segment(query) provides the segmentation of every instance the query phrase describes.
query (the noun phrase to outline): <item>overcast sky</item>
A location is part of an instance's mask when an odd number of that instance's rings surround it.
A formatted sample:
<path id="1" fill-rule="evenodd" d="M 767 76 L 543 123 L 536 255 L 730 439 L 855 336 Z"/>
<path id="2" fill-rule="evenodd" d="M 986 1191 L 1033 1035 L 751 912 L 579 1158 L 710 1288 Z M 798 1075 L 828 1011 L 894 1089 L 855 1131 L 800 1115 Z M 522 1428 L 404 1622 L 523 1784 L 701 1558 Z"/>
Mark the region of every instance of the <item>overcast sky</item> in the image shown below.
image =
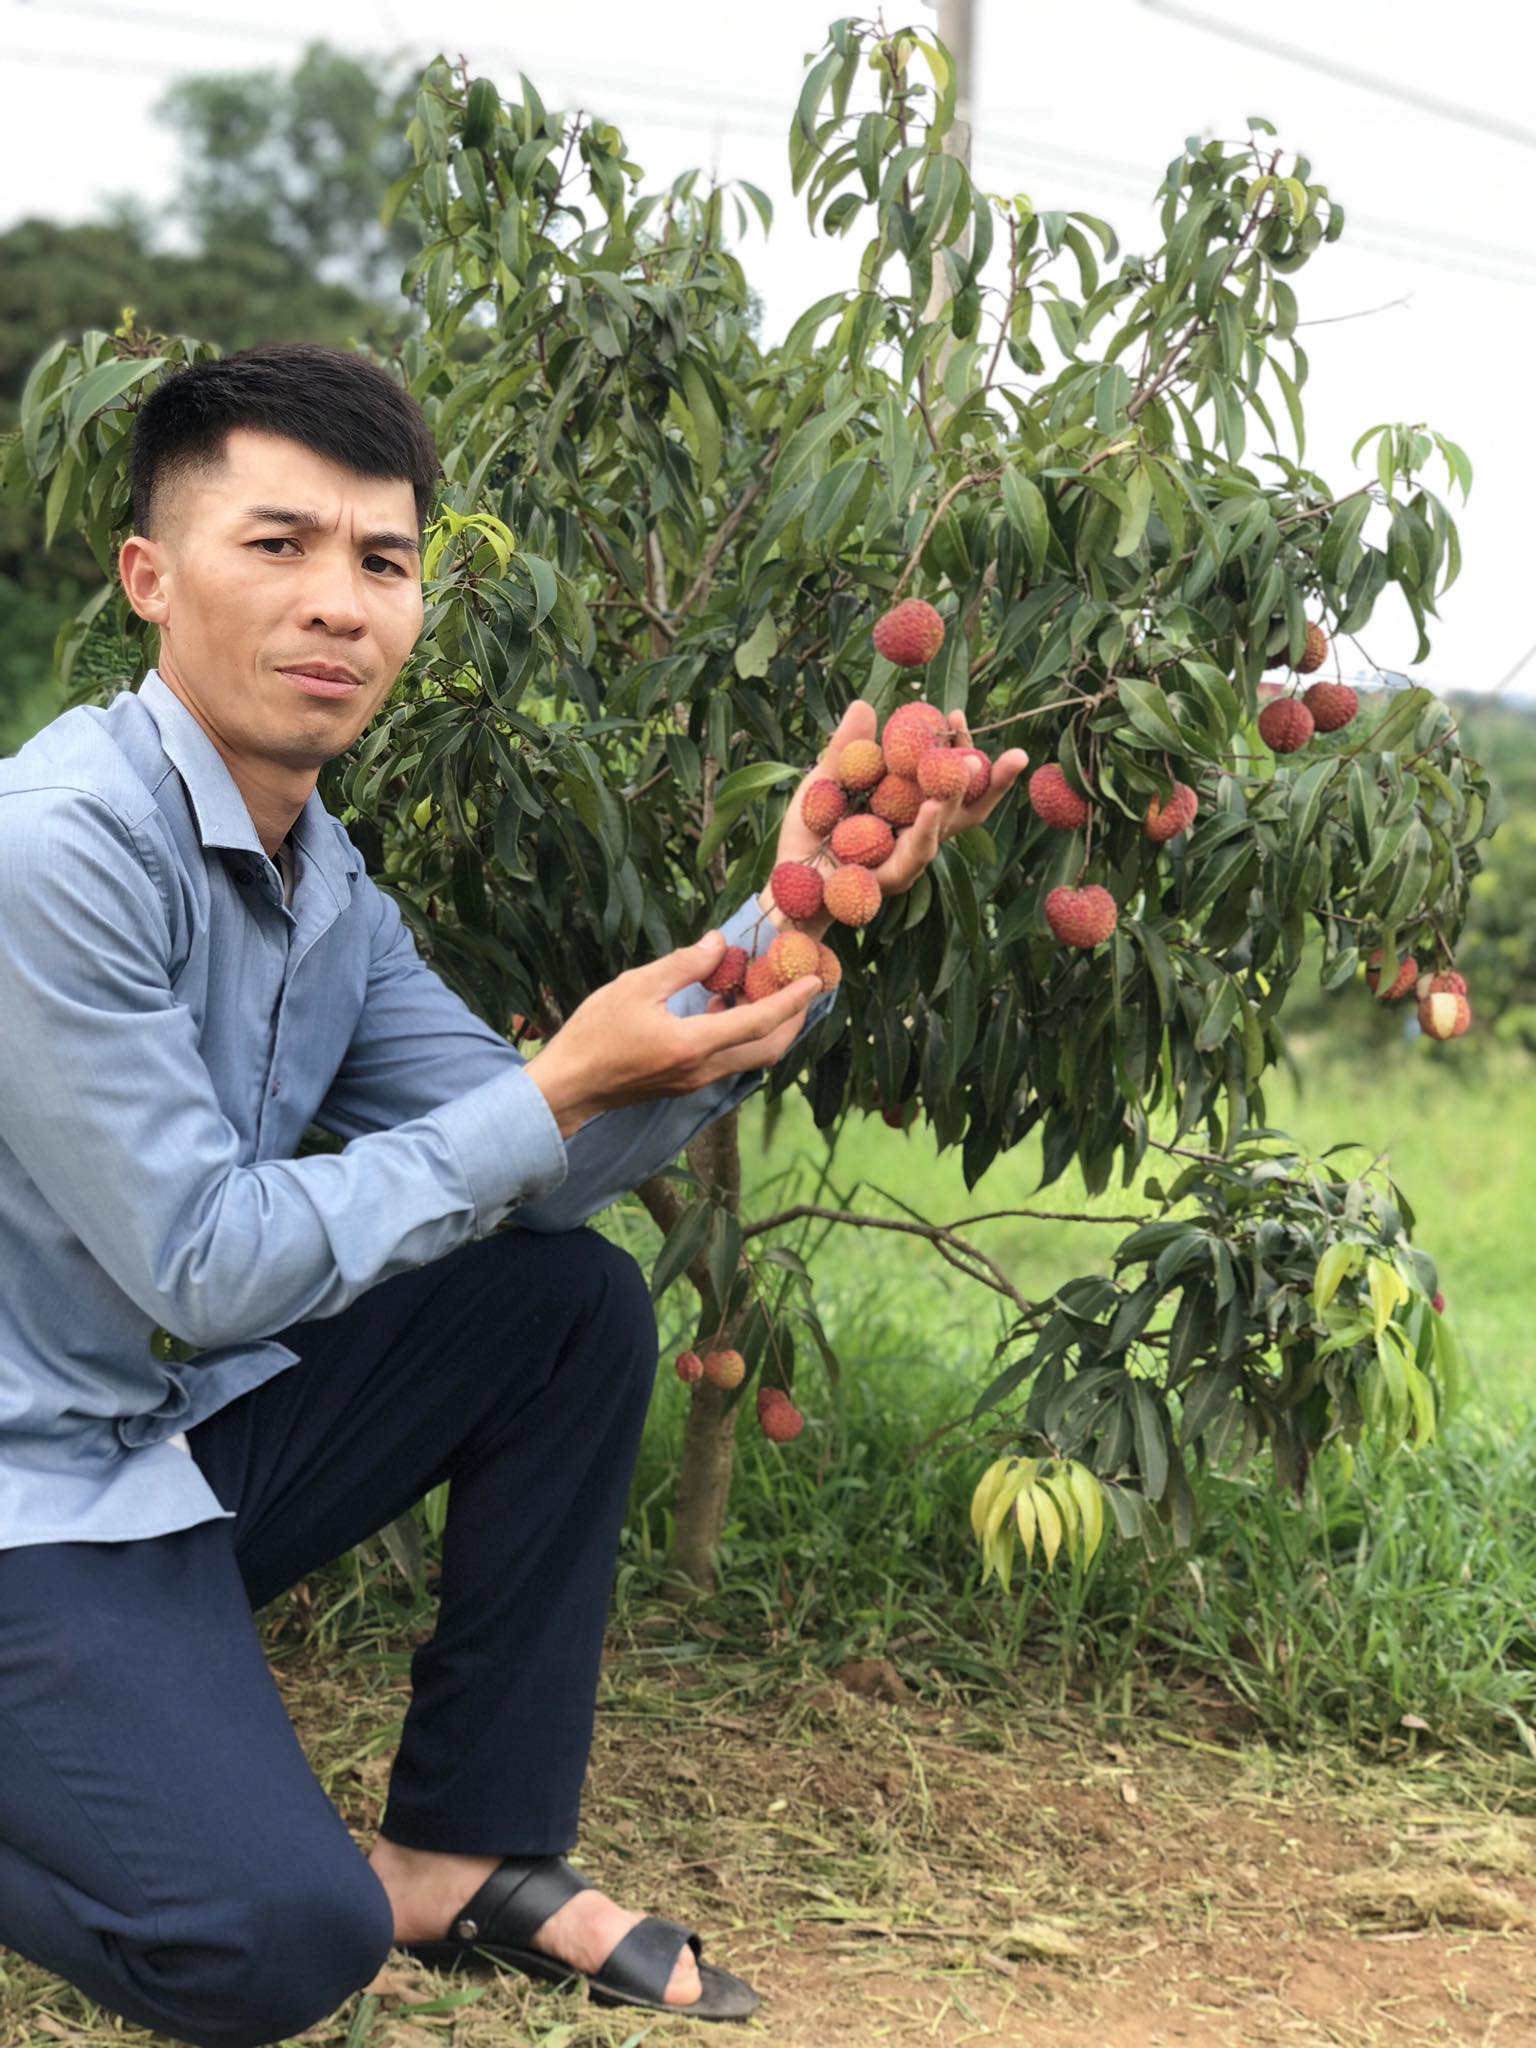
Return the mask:
<path id="1" fill-rule="evenodd" d="M 1081 207 L 1112 220 L 1130 250 L 1158 240 L 1150 194 L 1187 134 L 1242 135 L 1247 114 L 1265 114 L 1350 212 L 1347 233 L 1295 278 L 1311 363 L 1308 458 L 1340 492 L 1361 481 L 1348 452 L 1360 431 L 1384 419 L 1425 420 L 1465 446 L 1477 472 L 1469 504 L 1454 501 L 1467 565 L 1447 598 L 1422 679 L 1439 688 L 1493 689 L 1533 647 L 1528 411 L 1530 321 L 1536 312 L 1536 110 L 1524 9 L 1475 0 L 1450 8 L 1424 0 L 1293 0 L 1283 9 L 1247 0 L 976 0 L 975 175 L 986 190 L 1028 193 L 1038 207 Z M 766 304 L 770 340 L 812 299 L 853 283 L 863 238 L 813 239 L 789 187 L 785 133 L 805 61 L 841 8 L 824 0 L 569 0 L 554 10 L 502 0 L 434 0 L 430 40 L 418 33 L 424 12 L 402 0 L 270 0 L 247 13 L 199 11 L 198 0 L 0 0 L 0 55 L 12 83 L 0 145 L 0 227 L 35 213 L 70 222 L 91 219 L 109 194 L 131 189 L 153 208 L 173 192 L 177 144 L 147 110 L 173 76 L 291 64 L 316 36 L 348 50 L 465 56 L 509 93 L 521 67 L 551 105 L 587 106 L 617 121 L 654 185 L 695 164 L 763 186 L 776 204 L 772 236 L 751 230 L 742 257 Z M 1382 667 L 1411 670 L 1415 640 L 1405 614 L 1384 603 L 1363 639 Z M 886 24 L 936 19 L 921 0 L 885 0 Z M 1462 119 L 1371 90 L 1370 80 L 1459 109 Z M 1213 31 L 1221 25 L 1284 45 L 1295 57 L 1248 47 Z M 1536 655 L 1508 694 L 1536 695 Z"/>

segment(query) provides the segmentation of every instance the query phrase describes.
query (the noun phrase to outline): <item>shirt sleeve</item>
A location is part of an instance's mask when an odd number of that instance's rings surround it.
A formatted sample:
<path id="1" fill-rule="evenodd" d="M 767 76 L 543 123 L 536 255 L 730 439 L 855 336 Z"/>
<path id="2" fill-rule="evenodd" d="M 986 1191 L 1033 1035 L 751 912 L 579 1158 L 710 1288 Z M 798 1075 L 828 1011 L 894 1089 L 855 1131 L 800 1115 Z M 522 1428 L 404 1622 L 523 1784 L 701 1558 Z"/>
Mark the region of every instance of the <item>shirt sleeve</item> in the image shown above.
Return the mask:
<path id="1" fill-rule="evenodd" d="M 303 1319 L 336 1314 L 374 1284 L 488 1232 L 512 1202 L 559 1185 L 567 1166 L 556 1119 L 520 1064 L 471 1066 L 462 1093 L 389 1129 L 358 1137 L 341 1152 L 245 1165 L 199 1049 L 195 1020 L 171 987 L 169 918 L 147 863 L 153 859 L 106 803 L 84 791 L 33 790 L 0 796 L 0 1010 L 6 1041 L 0 1064 L 0 1137 L 39 1192 L 123 1292 L 156 1323 L 202 1349 L 253 1339 Z"/>
<path id="2" fill-rule="evenodd" d="M 345 1136 L 380 1129 L 425 1112 L 494 1076 L 523 1069 L 526 1060 L 463 1002 L 421 956 L 395 902 L 372 884 L 380 906 L 367 1002 L 345 1059 L 314 1121 Z M 563 1141 L 567 1172 L 554 1192 L 542 1192 L 517 1203 L 515 1221 L 544 1232 L 572 1229 L 675 1159 L 700 1130 L 744 1100 L 766 1080 L 767 1068 L 730 1075 L 681 1097 L 662 1097 L 600 1113 Z M 765 949 L 778 931 L 752 896 L 722 927 L 728 943 L 742 945 L 751 957 Z M 669 996 L 666 1007 L 683 1018 L 704 1012 L 709 994 L 697 982 Z M 826 991 L 811 1004 L 795 1043 L 811 1029 L 837 998 Z M 559 1133 L 542 1093 L 530 1079 L 525 1084 Z"/>

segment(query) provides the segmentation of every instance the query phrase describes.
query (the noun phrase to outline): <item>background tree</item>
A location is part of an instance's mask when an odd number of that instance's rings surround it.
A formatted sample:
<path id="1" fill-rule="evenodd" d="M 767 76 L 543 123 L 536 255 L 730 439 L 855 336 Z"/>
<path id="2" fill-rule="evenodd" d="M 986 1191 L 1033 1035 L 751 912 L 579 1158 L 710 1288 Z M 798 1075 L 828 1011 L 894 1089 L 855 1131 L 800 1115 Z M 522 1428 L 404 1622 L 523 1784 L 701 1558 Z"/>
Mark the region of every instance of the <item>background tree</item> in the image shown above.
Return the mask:
<path id="1" fill-rule="evenodd" d="M 855 694 L 886 712 L 915 688 L 870 650 L 869 624 L 897 596 L 930 597 L 947 630 L 920 694 L 1054 761 L 1091 804 L 1086 830 L 1054 831 L 1019 800 L 945 847 L 929 875 L 841 947 L 845 998 L 766 1083 L 770 1100 L 800 1086 L 829 1135 L 856 1109 L 922 1114 L 974 1186 L 997 1156 L 1039 1129 L 1048 1183 L 1077 1159 L 1091 1190 L 1140 1173 L 1150 1149 L 1188 1155 L 1161 1220 L 1119 1249 L 1134 1284 L 1088 1279 L 1037 1305 L 954 1234 L 919 1226 L 964 1271 L 1014 1297 L 1019 1314 L 977 1415 L 1014 1398 L 1000 1438 L 1041 1463 L 995 1462 L 979 1523 L 991 1564 L 1008 1569 L 996 1494 L 1016 1528 L 1092 1548 L 1106 1503 L 1122 1532 L 1189 1537 L 1185 1458 L 1270 1448 L 1291 1485 L 1330 1440 L 1424 1441 L 1455 1394 L 1455 1355 L 1395 1190 L 1311 1164 L 1265 1131 L 1264 1076 L 1283 1048 L 1278 1014 L 1315 928 L 1329 988 L 1352 981 L 1367 950 L 1447 959 L 1490 821 L 1486 778 L 1428 692 L 1409 689 L 1282 763 L 1255 734 L 1259 677 L 1305 650 L 1309 619 L 1354 632 L 1394 584 L 1423 628 L 1457 566 L 1455 528 L 1425 469 L 1470 481 L 1462 451 L 1417 426 L 1375 430 L 1375 481 L 1342 492 L 1306 466 L 1294 274 L 1345 226 L 1336 202 L 1267 130 L 1180 151 L 1164 179 L 1161 247 L 1123 258 L 1106 222 L 981 193 L 942 143 L 954 112 L 948 58 L 930 38 L 842 21 L 808 72 L 789 137 L 796 186 L 824 232 L 868 235 L 849 281 L 763 350 L 727 231 L 770 209 L 753 187 L 705 190 L 693 172 L 649 193 L 611 124 L 549 113 L 529 80 L 509 102 L 437 59 L 422 76 L 407 134 L 413 161 L 384 208 L 421 224 L 404 282 L 428 317 L 397 361 L 436 429 L 447 482 L 426 560 L 426 629 L 388 708 L 321 781 L 441 972 L 500 1030 L 530 1017 L 549 1030 L 597 982 L 689 938 L 768 879 L 782 804 Z M 697 1291 L 699 1344 L 734 1342 L 757 1377 L 788 1385 L 807 1343 L 835 1370 L 806 1267 L 780 1238 L 801 1211 L 743 1217 L 735 1118 L 725 1118 L 640 1194 L 664 1235 L 652 1285 Z M 95 332 L 38 359 L 5 473 L 83 531 L 105 576 L 127 513 L 122 457 L 138 394 L 194 350 L 173 336 Z M 674 1562 L 704 1584 L 725 1511 L 740 1396 L 695 1388 L 675 1514 Z M 77 700 L 154 650 L 109 582 L 61 649 Z M 1064 949 L 1043 920 L 1047 891 L 1086 880 L 1113 892 L 1118 928 L 1092 952 Z M 1197 823 L 1167 847 L 1146 838 L 1143 814 L 1177 779 L 1199 792 Z M 482 326 L 474 361 L 453 349 Z"/>

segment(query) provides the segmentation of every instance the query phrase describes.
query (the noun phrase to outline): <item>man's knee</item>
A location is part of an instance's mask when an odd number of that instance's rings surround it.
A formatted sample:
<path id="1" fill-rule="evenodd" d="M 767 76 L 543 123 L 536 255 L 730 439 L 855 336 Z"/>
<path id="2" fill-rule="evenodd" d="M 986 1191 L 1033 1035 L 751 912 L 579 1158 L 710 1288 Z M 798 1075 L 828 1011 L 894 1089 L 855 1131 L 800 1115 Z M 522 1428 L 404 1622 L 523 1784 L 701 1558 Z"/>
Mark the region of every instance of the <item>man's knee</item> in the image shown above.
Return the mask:
<path id="1" fill-rule="evenodd" d="M 214 1910 L 202 1928 L 184 1928 L 180 1938 L 139 1952 L 135 1973 L 139 1991 L 163 2013 L 162 2029 L 196 2048 L 269 2048 L 326 2018 L 379 1973 L 393 1941 L 393 1912 L 383 1887 L 360 1855 L 358 1871 L 329 1886 L 307 1885 L 300 1876 L 247 1890 Z"/>
<path id="2" fill-rule="evenodd" d="M 533 1284 L 542 1293 L 566 1296 L 572 1314 L 578 1321 L 599 1320 L 632 1342 L 624 1344 L 625 1354 L 636 1353 L 644 1369 L 654 1372 L 657 1340 L 657 1323 L 648 1278 L 633 1254 L 588 1225 L 557 1233 L 508 1232 L 501 1235 L 519 1242 L 508 1247 L 507 1272 L 525 1302 L 530 1281 L 526 1262 L 531 1253 L 536 1259 Z"/>

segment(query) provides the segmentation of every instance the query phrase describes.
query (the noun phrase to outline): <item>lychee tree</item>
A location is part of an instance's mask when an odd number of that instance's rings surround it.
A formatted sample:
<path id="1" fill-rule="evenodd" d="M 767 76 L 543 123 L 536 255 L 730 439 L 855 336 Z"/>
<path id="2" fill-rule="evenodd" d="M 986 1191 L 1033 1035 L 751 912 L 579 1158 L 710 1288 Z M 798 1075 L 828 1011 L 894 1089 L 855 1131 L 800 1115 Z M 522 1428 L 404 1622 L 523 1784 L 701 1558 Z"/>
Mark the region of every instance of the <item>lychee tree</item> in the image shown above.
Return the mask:
<path id="1" fill-rule="evenodd" d="M 843 18 L 807 70 L 788 139 L 794 183 L 818 232 L 852 238 L 848 281 L 764 347 L 739 249 L 771 208 L 750 184 L 706 188 L 696 172 L 649 190 L 613 124 L 549 111 L 526 78 L 510 99 L 439 59 L 425 69 L 408 133 L 414 160 L 386 209 L 420 233 L 405 279 L 427 321 L 395 363 L 435 427 L 447 481 L 425 555 L 426 629 L 388 707 L 320 783 L 440 972 L 484 1016 L 530 1045 L 615 973 L 695 938 L 768 883 L 826 743 L 851 705 L 933 704 L 984 749 L 1024 743 L 1046 779 L 947 841 L 913 888 L 826 935 L 843 969 L 839 1000 L 764 1081 L 770 1109 L 797 1088 L 828 1135 L 859 1110 L 925 1121 L 974 1186 L 995 1159 L 1039 1131 L 1046 1185 L 1076 1162 L 1090 1191 L 1143 1174 L 1165 1210 L 1119 1245 L 1114 1278 L 1086 1278 L 1034 1302 L 973 1245 L 930 1227 L 935 1248 L 1017 1310 L 975 1411 L 994 1451 L 976 1505 L 988 1565 L 1007 1573 L 1009 1532 L 1091 1550 L 1101 1528 L 1187 1541 L 1193 1505 L 1184 1459 L 1272 1450 L 1278 1477 L 1296 1488 L 1325 1443 L 1425 1441 L 1455 1394 L 1455 1353 L 1401 1197 L 1379 1178 L 1304 1159 L 1265 1123 L 1264 1077 L 1282 1050 L 1279 1016 L 1310 931 L 1321 930 L 1324 985 L 1350 983 L 1372 951 L 1389 991 L 1410 952 L 1418 975 L 1447 971 L 1491 814 L 1487 780 L 1428 691 L 1297 701 L 1296 666 L 1315 690 L 1391 585 L 1426 636 L 1458 563 L 1455 526 L 1427 471 L 1470 484 L 1461 449 L 1419 424 L 1370 428 L 1371 475 L 1336 486 L 1307 466 L 1296 274 L 1345 229 L 1340 206 L 1260 120 L 1241 141 L 1188 141 L 1163 178 L 1160 245 L 1125 256 L 1104 220 L 981 191 L 944 143 L 955 109 L 948 55 L 929 35 Z M 687 1582 L 710 1583 L 740 1410 L 774 1416 L 808 1344 L 837 1369 L 791 1229 L 818 1206 L 745 1216 L 734 1111 L 638 1191 L 663 1234 L 652 1285 L 698 1295 L 672 1557 Z M 128 518 L 125 439 L 141 394 L 208 344 L 127 329 L 56 344 L 33 369 L 4 476 L 47 495 L 49 532 L 80 528 L 109 581 L 60 641 L 74 702 L 107 696 L 146 658 L 112 568 Z M 921 666 L 878 653 L 874 625 L 909 599 L 938 616 Z M 745 1363 L 739 1385 L 692 1366 L 729 1351 Z"/>

